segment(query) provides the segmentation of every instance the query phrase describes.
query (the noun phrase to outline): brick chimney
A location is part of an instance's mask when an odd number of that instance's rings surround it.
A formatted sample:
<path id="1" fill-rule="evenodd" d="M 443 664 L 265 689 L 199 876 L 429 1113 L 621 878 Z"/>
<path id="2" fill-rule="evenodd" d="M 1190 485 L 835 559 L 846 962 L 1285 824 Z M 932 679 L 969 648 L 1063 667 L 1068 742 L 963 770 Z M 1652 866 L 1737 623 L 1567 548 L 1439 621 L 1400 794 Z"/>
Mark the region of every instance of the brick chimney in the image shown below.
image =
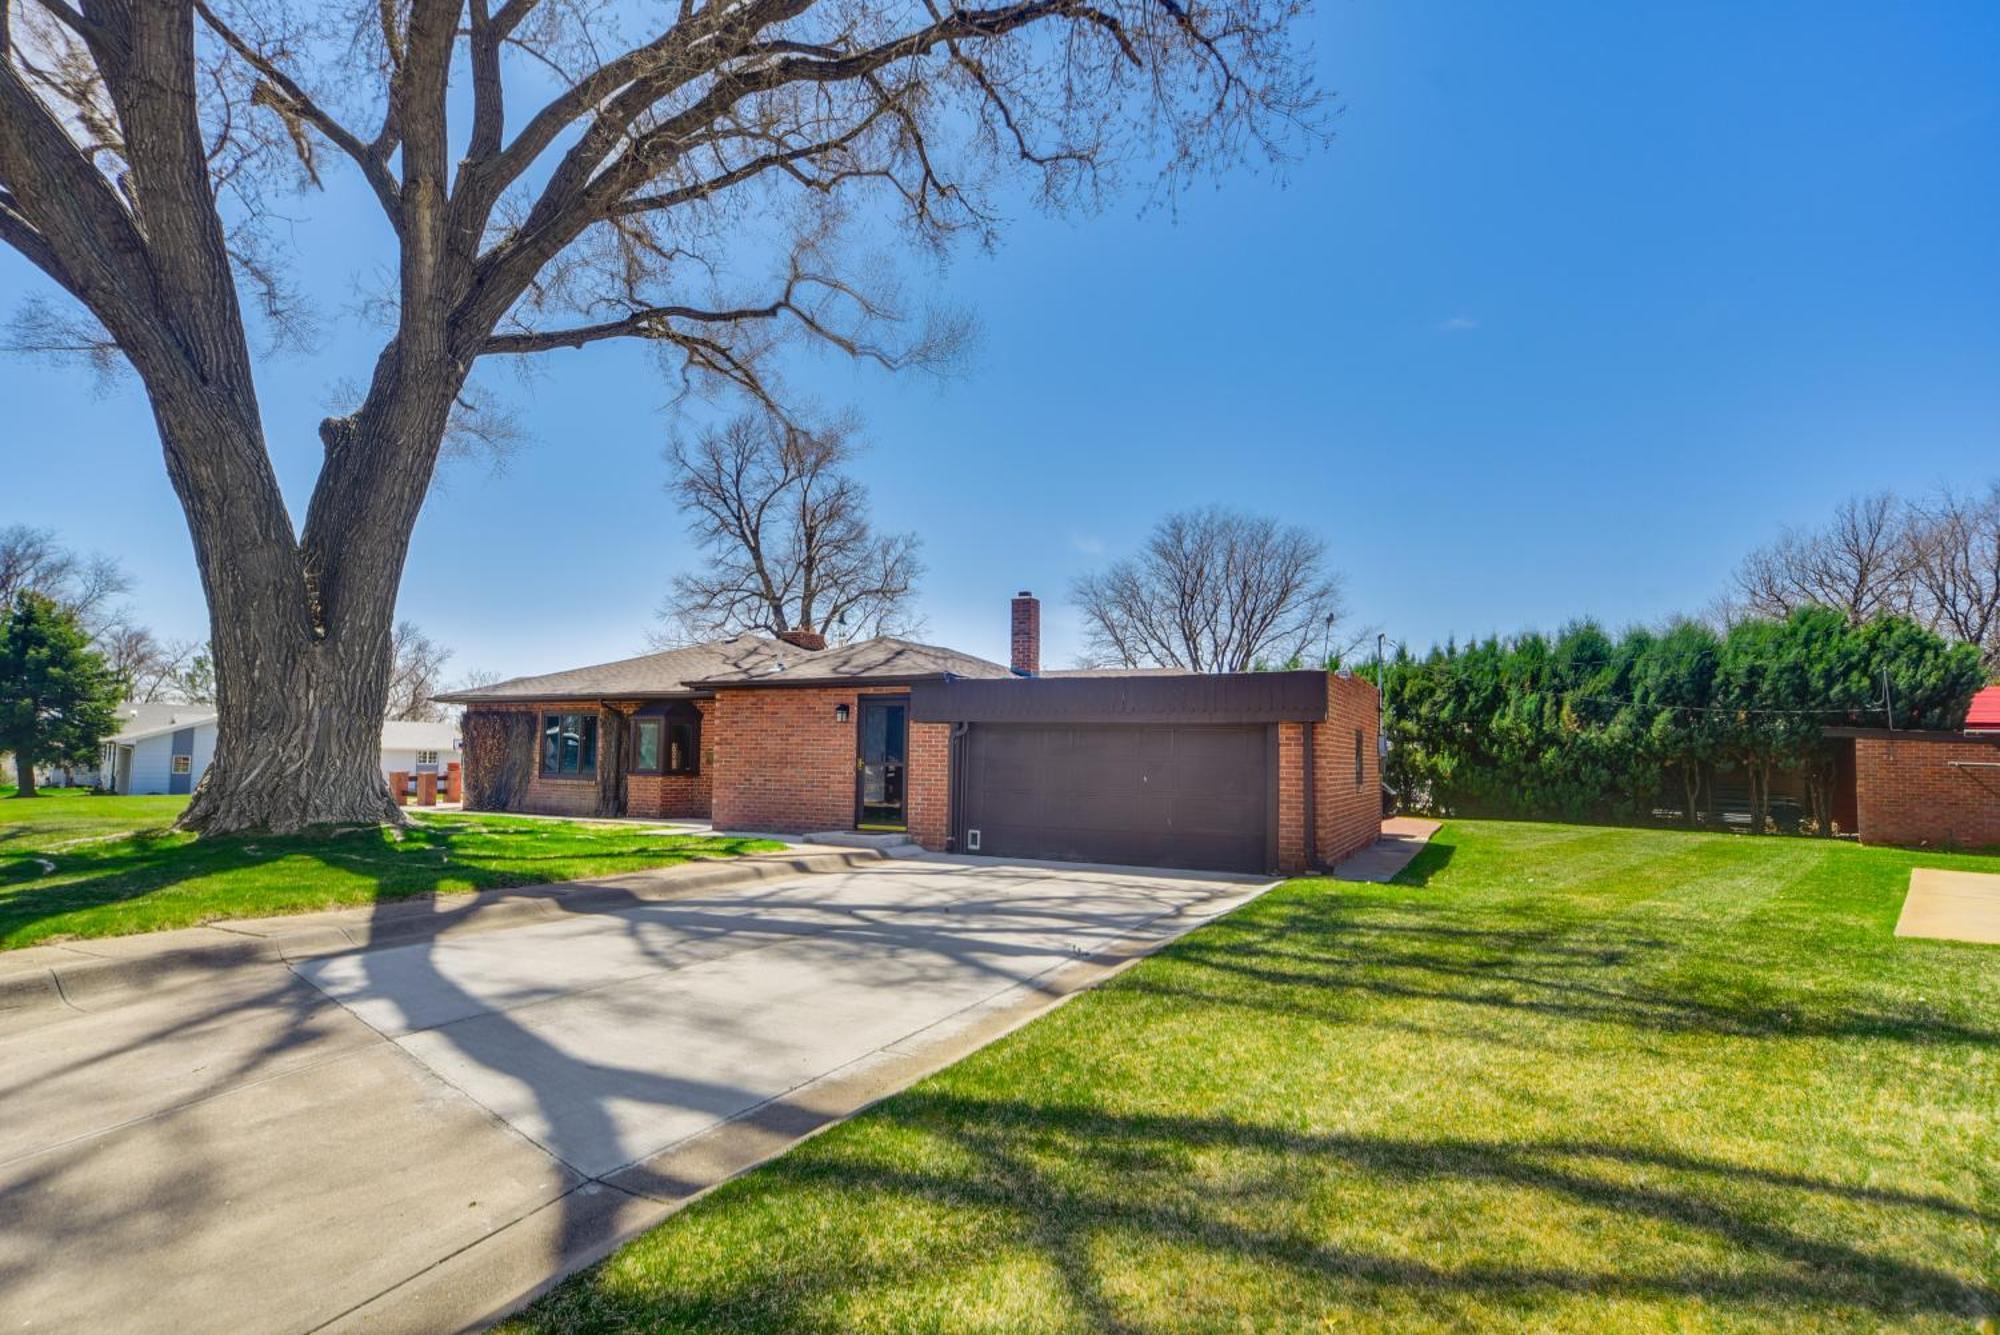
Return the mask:
<path id="1" fill-rule="evenodd" d="M 1039 602 L 1030 591 L 1022 590 L 1011 601 L 1011 653 L 1010 666 L 1015 673 L 1027 676 L 1038 676 L 1040 669 Z"/>
<path id="2" fill-rule="evenodd" d="M 776 638 L 780 641 L 804 650 L 813 651 L 825 649 L 827 642 L 823 634 L 807 629 L 798 629 L 777 633 Z"/>

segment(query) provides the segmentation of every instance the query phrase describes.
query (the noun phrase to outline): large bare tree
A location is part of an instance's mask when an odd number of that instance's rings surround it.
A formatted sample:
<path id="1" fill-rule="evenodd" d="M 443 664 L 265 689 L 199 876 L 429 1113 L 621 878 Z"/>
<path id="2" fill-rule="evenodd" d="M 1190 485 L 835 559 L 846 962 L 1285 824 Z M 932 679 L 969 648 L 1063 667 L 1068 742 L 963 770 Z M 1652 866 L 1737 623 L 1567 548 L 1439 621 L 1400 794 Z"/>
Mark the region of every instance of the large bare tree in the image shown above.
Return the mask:
<path id="1" fill-rule="evenodd" d="M 1072 595 L 1085 620 L 1088 662 L 1104 666 L 1178 668 L 1200 672 L 1241 672 L 1261 665 L 1305 659 L 1316 645 L 1330 645 L 1342 613 L 1339 577 L 1327 567 L 1325 543 L 1304 529 L 1214 507 L 1169 515 L 1156 526 L 1139 553 L 1077 580 Z"/>
<path id="2" fill-rule="evenodd" d="M 1979 647 L 1989 672 L 2000 674 L 2000 481 L 1982 493 L 1963 494 L 1949 490 L 1912 506 L 1906 534 L 1909 567 L 1918 613 L 1936 632 Z"/>
<path id="3" fill-rule="evenodd" d="M 688 516 L 703 559 L 697 568 L 675 576 L 673 595 L 660 611 L 669 628 L 662 641 L 681 641 L 752 631 L 779 634 L 805 631 L 841 641 L 904 630 L 913 625 L 912 600 L 922 568 L 914 533 L 876 533 L 868 518 L 866 489 L 846 471 L 858 451 L 849 425 L 810 430 L 764 414 L 742 415 L 691 442 L 677 442 L 669 453 L 674 475 L 669 487 Z"/>
<path id="4" fill-rule="evenodd" d="M 734 387 L 776 412 L 786 407 L 771 355 L 789 337 L 896 365 L 926 348 L 924 331 L 897 333 L 904 306 L 840 246 L 844 219 L 896 223 L 924 244 L 993 228 L 990 186 L 1000 168 L 1024 171 L 1050 206 L 1091 200 L 1120 163 L 1150 162 L 1170 187 L 1247 152 L 1280 152 L 1313 129 L 1316 100 L 1290 36 L 1303 0 L 1008 0 L 969 8 L 882 0 L 396 0 L 0 0 L 0 239 L 28 258 L 88 319 L 73 327 L 39 310 L 28 344 L 117 351 L 144 384 L 208 597 L 220 717 L 218 753 L 181 823 L 202 832 L 397 819 L 376 758 L 398 584 L 418 510 L 476 362 L 618 339 L 652 340 L 696 387 Z M 316 183 L 338 164 L 360 175 L 393 253 L 390 330 L 355 408 L 318 424 L 324 460 L 296 529 L 267 453 L 250 329 L 285 332 L 290 267 L 279 229 L 262 225 L 271 191 Z"/>
<path id="5" fill-rule="evenodd" d="M 1825 606 L 1839 611 L 1856 625 L 1882 614 L 1910 609 L 1912 571 L 1903 504 L 1888 491 L 1849 498 L 1838 507 L 1830 523 L 1817 529 L 1786 529 L 1775 542 L 1752 553 L 1738 569 L 1735 579 L 1736 604 L 1752 615 L 1781 618 L 1804 606 Z"/>

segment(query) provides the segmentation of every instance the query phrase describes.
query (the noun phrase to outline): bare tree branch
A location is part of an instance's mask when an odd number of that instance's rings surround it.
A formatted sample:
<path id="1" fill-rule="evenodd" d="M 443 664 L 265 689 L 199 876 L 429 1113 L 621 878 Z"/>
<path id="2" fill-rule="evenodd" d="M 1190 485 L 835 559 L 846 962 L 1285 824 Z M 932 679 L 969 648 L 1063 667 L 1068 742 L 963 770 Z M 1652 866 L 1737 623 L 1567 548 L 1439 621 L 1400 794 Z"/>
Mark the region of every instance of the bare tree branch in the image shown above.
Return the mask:
<path id="1" fill-rule="evenodd" d="M 194 0 L 195 11 L 215 34 L 262 77 L 260 104 L 270 107 L 286 120 L 288 126 L 309 125 L 348 156 L 360 169 L 394 228 L 401 231 L 401 207 L 396 184 L 388 169 L 386 144 L 367 144 L 326 111 L 280 66 L 225 23 L 205 0 Z M 312 173 L 309 153 L 302 148 L 301 158 Z"/>
<path id="2" fill-rule="evenodd" d="M 1904 538 L 1902 504 L 1889 492 L 1847 499 L 1837 510 L 1831 524 L 1819 530 L 1786 530 L 1776 542 L 1751 554 L 1736 573 L 1736 594 L 1755 614 L 1782 619 L 1801 606 L 1828 606 L 1841 612 L 1854 624 L 1862 624 L 1880 613 L 1907 611 L 1910 606 L 1910 561 Z"/>
<path id="3" fill-rule="evenodd" d="M 1329 645 L 1342 615 L 1338 577 L 1326 568 L 1324 543 L 1298 527 L 1282 527 L 1269 519 L 1213 508 L 1172 514 L 1155 527 L 1139 555 L 1077 580 L 1072 598 L 1085 618 L 1089 663 L 1127 667 L 1171 667 L 1200 672 L 1236 672 L 1303 659 L 1316 642 Z"/>
<path id="4" fill-rule="evenodd" d="M 1989 671 L 2000 672 L 2000 481 L 1981 494 L 1966 495 L 1947 490 L 1931 500 L 1913 506 L 1904 537 L 1916 609 L 1929 626 L 1952 639 L 1978 646 Z"/>
<path id="5" fill-rule="evenodd" d="M 446 718 L 446 709 L 433 698 L 442 687 L 443 670 L 453 652 L 437 644 L 410 621 L 400 621 L 395 625 L 391 645 L 392 656 L 388 690 L 383 715 L 385 720 L 437 722 Z"/>
<path id="6" fill-rule="evenodd" d="M 843 470 L 857 452 L 847 424 L 813 433 L 764 416 L 741 416 L 691 442 L 677 442 L 669 455 L 676 474 L 669 487 L 686 514 L 704 558 L 700 568 L 675 576 L 673 595 L 660 611 L 670 627 L 669 641 L 754 631 L 776 634 L 807 630 L 841 641 L 894 632 L 911 625 L 911 604 L 922 567 L 914 534 L 877 534 L 868 520 L 866 490 Z"/>

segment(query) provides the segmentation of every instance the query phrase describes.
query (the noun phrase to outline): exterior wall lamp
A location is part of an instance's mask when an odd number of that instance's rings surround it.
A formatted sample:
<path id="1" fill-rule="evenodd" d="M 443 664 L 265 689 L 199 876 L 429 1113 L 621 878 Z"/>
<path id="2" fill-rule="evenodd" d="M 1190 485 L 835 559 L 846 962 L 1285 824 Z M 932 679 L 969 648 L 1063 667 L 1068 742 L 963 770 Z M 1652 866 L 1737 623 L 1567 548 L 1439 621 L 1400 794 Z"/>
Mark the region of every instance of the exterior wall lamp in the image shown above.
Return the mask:
<path id="1" fill-rule="evenodd" d="M 836 723 L 844 724 L 848 722 L 850 717 L 850 706 L 844 703 L 836 705 L 834 713 Z"/>

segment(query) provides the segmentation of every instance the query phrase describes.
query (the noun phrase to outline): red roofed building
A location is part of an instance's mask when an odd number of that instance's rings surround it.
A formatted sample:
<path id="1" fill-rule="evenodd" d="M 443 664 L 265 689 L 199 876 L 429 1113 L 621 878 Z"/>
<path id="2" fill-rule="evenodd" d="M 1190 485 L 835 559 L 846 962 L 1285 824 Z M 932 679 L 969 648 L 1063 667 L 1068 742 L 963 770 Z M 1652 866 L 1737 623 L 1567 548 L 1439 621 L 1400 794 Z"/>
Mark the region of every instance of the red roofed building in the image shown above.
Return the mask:
<path id="1" fill-rule="evenodd" d="M 2000 685 L 1993 685 L 1985 688 L 1974 696 L 1965 720 L 1965 730 L 1969 732 L 2000 732 Z"/>
<path id="2" fill-rule="evenodd" d="M 1862 843 L 1979 848 L 2000 847 L 2000 685 L 1986 687 L 1974 696 L 1961 731 L 1892 730 L 1885 728 L 1830 728 L 1828 737 L 1851 740 L 1851 760 L 1840 755 L 1841 784 L 1853 783 L 1851 799 L 1846 791 L 1836 795 L 1836 826 L 1856 831 Z"/>

